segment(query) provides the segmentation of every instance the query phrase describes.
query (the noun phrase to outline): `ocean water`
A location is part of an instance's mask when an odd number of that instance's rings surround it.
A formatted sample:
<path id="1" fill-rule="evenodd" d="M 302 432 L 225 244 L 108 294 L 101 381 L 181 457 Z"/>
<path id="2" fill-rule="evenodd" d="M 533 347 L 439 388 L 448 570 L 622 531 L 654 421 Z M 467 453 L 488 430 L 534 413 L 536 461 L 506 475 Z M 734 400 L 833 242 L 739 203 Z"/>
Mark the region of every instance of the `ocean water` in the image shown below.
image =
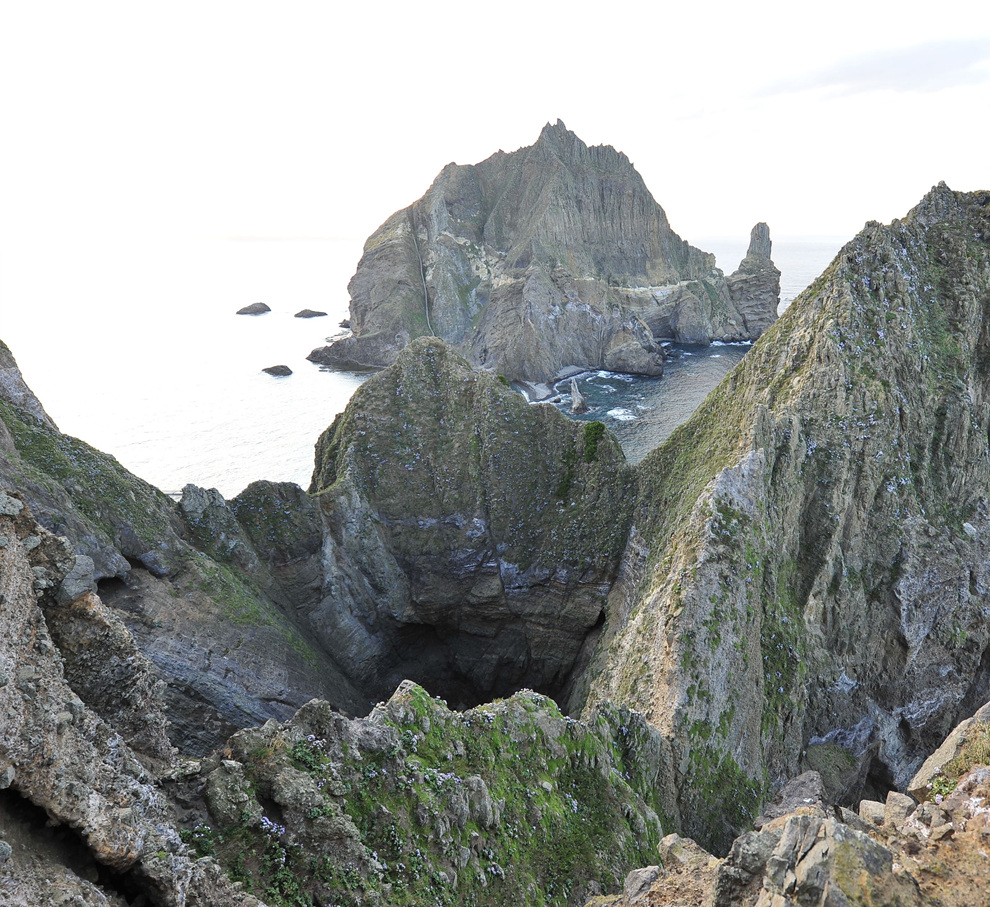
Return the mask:
<path id="1" fill-rule="evenodd" d="M 361 244 L 356 241 L 151 243 L 100 243 L 83 240 L 67 248 L 5 247 L 0 251 L 0 337 L 10 346 L 27 380 L 60 428 L 117 457 L 131 471 L 172 494 L 189 482 L 217 489 L 230 498 L 256 478 L 309 484 L 315 442 L 367 375 L 322 370 L 304 357 L 340 330 L 337 323 L 347 316 L 347 283 L 360 256 Z M 745 345 L 674 349 L 664 379 L 655 380 L 593 374 L 581 380 L 595 409 L 584 418 L 599 418 L 616 431 L 630 459 L 636 461 L 680 424 L 747 350 Z M 773 258 L 782 272 L 782 309 L 820 273 L 840 247 L 842 240 L 775 240 Z M 701 239 L 693 243 L 715 252 L 721 268 L 731 272 L 745 253 L 746 242 Z M 236 309 L 255 301 L 265 301 L 273 311 L 263 316 L 236 316 Z M 285 363 L 294 373 L 285 379 L 268 376 L 263 367 Z M 304 307 L 328 312 L 328 317 L 304 320 L 292 316 Z"/>

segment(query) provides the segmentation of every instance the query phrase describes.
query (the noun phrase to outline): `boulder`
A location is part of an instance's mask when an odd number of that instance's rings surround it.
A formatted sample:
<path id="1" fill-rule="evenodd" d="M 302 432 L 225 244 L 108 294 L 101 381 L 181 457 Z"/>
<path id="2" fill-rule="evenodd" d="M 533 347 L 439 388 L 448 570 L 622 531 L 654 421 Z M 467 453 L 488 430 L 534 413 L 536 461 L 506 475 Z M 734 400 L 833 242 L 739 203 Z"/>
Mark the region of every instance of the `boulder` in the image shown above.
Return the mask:
<path id="1" fill-rule="evenodd" d="M 262 371 L 270 375 L 277 377 L 284 377 L 292 375 L 292 369 L 283 364 L 273 366 L 264 368 Z"/>

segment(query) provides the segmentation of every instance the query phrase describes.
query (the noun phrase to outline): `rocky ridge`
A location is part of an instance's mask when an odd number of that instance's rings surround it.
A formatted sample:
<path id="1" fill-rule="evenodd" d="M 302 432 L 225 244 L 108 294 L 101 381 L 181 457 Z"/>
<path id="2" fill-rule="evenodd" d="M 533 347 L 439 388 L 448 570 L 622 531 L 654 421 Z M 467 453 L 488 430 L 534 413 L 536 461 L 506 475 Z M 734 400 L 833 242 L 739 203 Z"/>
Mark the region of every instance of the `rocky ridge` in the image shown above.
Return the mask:
<path id="1" fill-rule="evenodd" d="M 349 285 L 351 335 L 312 352 L 309 358 L 332 368 L 379 368 L 389 365 L 411 338 L 435 334 L 453 345 L 474 364 L 515 380 L 548 381 L 569 365 L 656 376 L 662 374 L 663 354 L 658 337 L 693 343 L 755 339 L 776 317 L 780 276 L 772 266 L 767 226 L 759 224 L 760 240 L 751 245 L 747 266 L 727 281 L 711 256 L 680 240 L 627 157 L 609 146 L 588 147 L 560 121 L 545 126 L 536 144 L 511 153 L 499 152 L 477 165 L 445 167 L 423 198 L 389 218 L 366 242 L 363 256 Z"/>
<path id="2" fill-rule="evenodd" d="M 448 904 L 509 905 L 524 902 L 582 904 L 588 895 L 617 889 L 629 866 L 649 856 L 663 833 L 657 810 L 674 795 L 662 773 L 662 743 L 637 715 L 621 709 L 603 709 L 587 724 L 564 717 L 550 700 L 525 690 L 506 700 L 458 713 L 408 681 L 366 718 L 347 720 L 320 701 L 308 704 L 286 724 L 271 723 L 235 734 L 224 751 L 199 762 L 180 765 L 166 782 L 191 841 L 200 853 L 214 856 L 233 876 L 274 903 L 395 904 Z"/>
<path id="3" fill-rule="evenodd" d="M 953 192 L 941 183 L 901 222 L 868 225 L 767 333 L 687 423 L 638 467 L 640 494 L 619 580 L 610 593 L 607 624 L 592 669 L 587 702 L 620 701 L 641 710 L 672 743 L 682 819 L 688 832 L 718 850 L 754 819 L 767 790 L 806 768 L 820 768 L 840 803 L 904 785 L 957 720 L 988 697 L 987 569 L 990 385 L 986 312 L 990 302 L 990 194 Z"/>

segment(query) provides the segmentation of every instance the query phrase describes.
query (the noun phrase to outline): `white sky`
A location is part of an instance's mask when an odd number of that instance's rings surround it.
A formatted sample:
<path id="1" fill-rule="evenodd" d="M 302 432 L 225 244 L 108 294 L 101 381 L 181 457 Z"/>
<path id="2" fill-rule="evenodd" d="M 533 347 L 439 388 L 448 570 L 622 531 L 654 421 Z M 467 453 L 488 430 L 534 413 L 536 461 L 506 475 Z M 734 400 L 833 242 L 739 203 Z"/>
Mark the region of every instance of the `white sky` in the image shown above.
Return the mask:
<path id="1" fill-rule="evenodd" d="M 853 235 L 869 219 L 887 221 L 903 214 L 938 180 L 964 190 L 990 188 L 990 6 L 985 0 L 777 2 L 492 2 L 184 2 L 0 0 L 0 243 L 81 243 L 97 237 L 169 238 L 364 238 L 393 211 L 420 197 L 445 162 L 469 163 L 534 142 L 544 122 L 560 118 L 589 144 L 609 143 L 628 154 L 683 237 L 746 236 L 754 221 L 767 220 L 774 235 Z"/>

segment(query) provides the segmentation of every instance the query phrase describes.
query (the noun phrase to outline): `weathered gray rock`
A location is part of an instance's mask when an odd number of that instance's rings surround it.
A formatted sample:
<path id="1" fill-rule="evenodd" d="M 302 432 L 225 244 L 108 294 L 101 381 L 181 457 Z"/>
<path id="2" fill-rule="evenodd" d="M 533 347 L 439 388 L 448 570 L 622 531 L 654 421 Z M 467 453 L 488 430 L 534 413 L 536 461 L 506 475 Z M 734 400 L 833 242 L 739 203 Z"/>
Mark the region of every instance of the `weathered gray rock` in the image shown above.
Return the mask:
<path id="1" fill-rule="evenodd" d="M 624 881 L 623 890 L 624 897 L 629 904 L 636 904 L 644 899 L 660 873 L 660 867 L 655 865 L 634 870 L 629 873 Z"/>
<path id="2" fill-rule="evenodd" d="M 238 310 L 236 314 L 241 315 L 259 315 L 267 313 L 271 311 L 271 308 L 266 304 L 262 302 L 258 302 L 247 305 Z"/>
<path id="3" fill-rule="evenodd" d="M 846 750 L 862 783 L 846 803 L 876 789 L 903 788 L 956 722 L 990 697 L 990 627 L 982 612 L 990 585 L 990 461 L 986 449 L 990 420 L 990 336 L 983 330 L 990 308 L 990 195 L 953 192 L 943 185 L 933 189 L 905 219 L 887 226 L 871 223 L 752 348 L 740 365 L 675 434 L 636 468 L 641 491 L 633 522 L 637 530 L 609 598 L 609 620 L 591 671 L 590 702 L 616 698 L 642 710 L 670 736 L 680 777 L 683 830 L 718 852 L 755 817 L 766 794 L 764 778 L 777 785 L 799 773 L 806 745 L 832 744 Z M 719 815 L 727 824 L 713 839 Z"/>
<path id="4" fill-rule="evenodd" d="M 286 377 L 293 374 L 292 369 L 285 365 L 277 365 L 264 368 L 262 371 L 275 377 Z"/>
<path id="5" fill-rule="evenodd" d="M 879 827 L 884 824 L 885 814 L 886 816 L 885 804 L 868 799 L 860 800 L 858 809 L 860 818 L 871 825 Z"/>
<path id="6" fill-rule="evenodd" d="M 294 317 L 307 319 L 311 318 L 327 316 L 327 312 L 309 309 L 310 308 L 306 308 L 296 313 Z"/>
<path id="7" fill-rule="evenodd" d="M 906 821 L 909 815 L 917 806 L 917 802 L 911 796 L 895 791 L 889 791 L 884 806 L 884 824 L 890 826 L 900 826 Z"/>
<path id="8" fill-rule="evenodd" d="M 828 814 L 825 799 L 825 791 L 821 776 L 816 771 L 808 771 L 788 781 L 778 793 L 773 803 L 767 805 L 760 816 L 754 822 L 754 826 L 758 829 L 772 820 L 785 815 L 813 815 L 823 818 Z"/>
<path id="9" fill-rule="evenodd" d="M 311 359 L 333 368 L 379 368 L 390 364 L 412 338 L 431 333 L 451 343 L 473 363 L 515 380 L 548 381 L 564 366 L 575 365 L 656 376 L 662 374 L 663 356 L 654 335 L 701 343 L 752 338 L 775 316 L 776 298 L 765 307 L 770 315 L 757 314 L 758 279 L 738 294 L 746 313 L 739 312 L 713 257 L 680 240 L 627 157 L 608 146 L 588 147 L 559 121 L 545 127 L 535 145 L 509 154 L 501 152 L 474 166 L 447 165 L 421 200 L 390 217 L 366 242 L 364 254 L 349 285 L 352 334 L 310 354 Z"/>

